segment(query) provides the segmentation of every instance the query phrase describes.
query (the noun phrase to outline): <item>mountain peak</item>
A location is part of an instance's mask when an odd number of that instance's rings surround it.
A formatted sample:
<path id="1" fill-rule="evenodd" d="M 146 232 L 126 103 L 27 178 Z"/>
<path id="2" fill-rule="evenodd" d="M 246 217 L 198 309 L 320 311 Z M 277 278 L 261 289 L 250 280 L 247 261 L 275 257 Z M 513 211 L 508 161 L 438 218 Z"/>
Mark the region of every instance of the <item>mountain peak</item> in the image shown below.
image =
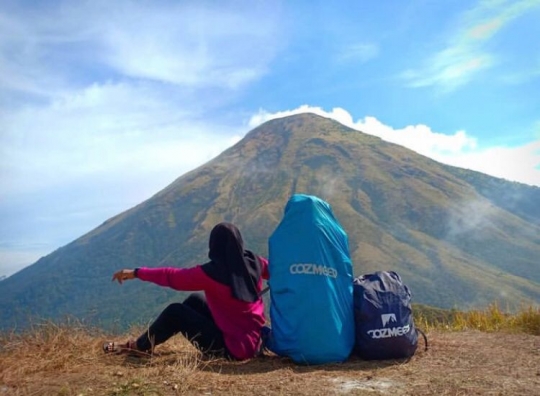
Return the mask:
<path id="1" fill-rule="evenodd" d="M 319 135 L 327 136 L 333 131 L 338 130 L 342 132 L 346 132 L 362 134 L 362 132 L 347 127 L 333 119 L 321 116 L 314 113 L 306 112 L 269 120 L 257 127 L 246 135 L 245 137 L 258 136 L 261 130 L 270 133 L 293 133 L 303 136 L 307 138 Z"/>

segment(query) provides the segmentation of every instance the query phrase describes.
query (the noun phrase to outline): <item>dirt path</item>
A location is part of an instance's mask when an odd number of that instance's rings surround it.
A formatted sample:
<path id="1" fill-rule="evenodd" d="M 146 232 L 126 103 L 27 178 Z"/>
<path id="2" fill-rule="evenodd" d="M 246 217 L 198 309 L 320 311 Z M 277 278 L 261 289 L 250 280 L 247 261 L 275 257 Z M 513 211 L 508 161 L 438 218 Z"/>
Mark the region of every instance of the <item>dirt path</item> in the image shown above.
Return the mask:
<path id="1" fill-rule="evenodd" d="M 101 341 L 89 336 L 81 336 L 76 340 L 56 338 L 57 346 L 47 344 L 47 348 L 31 345 L 6 343 L 0 350 L 0 395 L 173 395 L 177 394 L 214 395 L 338 395 L 540 395 L 540 337 L 520 334 L 468 332 L 434 332 L 428 335 L 431 349 L 427 352 L 420 351 L 408 362 L 399 361 L 369 362 L 353 359 L 345 363 L 310 367 L 298 366 L 286 359 L 270 356 L 245 362 L 203 361 L 191 346 L 180 337 L 160 347 L 158 355 L 150 359 L 138 359 L 121 356 L 105 356 L 101 351 Z"/>

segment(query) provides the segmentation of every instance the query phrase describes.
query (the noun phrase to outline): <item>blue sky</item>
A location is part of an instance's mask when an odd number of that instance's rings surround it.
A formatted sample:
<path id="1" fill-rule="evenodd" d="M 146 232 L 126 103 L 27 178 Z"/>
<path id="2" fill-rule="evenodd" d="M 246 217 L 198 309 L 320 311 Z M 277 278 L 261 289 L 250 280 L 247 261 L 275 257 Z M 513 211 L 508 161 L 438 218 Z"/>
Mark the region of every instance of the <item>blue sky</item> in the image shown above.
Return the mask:
<path id="1" fill-rule="evenodd" d="M 540 0 L 358 1 L 125 1 L 44 1 L 4 0 L 0 3 L 0 236 L 0 275 L 9 275 L 100 225 L 103 221 L 147 199 L 186 172 L 206 162 L 243 137 L 251 129 L 270 118 L 308 111 L 331 117 L 347 125 L 407 147 L 442 162 L 479 171 L 499 177 L 540 186 Z"/>

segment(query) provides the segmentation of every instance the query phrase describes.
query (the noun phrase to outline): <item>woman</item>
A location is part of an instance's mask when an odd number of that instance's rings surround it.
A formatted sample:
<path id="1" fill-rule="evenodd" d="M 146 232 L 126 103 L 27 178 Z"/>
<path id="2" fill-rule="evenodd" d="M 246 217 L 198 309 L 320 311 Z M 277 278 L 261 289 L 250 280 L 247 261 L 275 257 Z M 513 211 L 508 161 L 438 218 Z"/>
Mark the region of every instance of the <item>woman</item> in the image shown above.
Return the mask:
<path id="1" fill-rule="evenodd" d="M 151 353 L 155 347 L 179 332 L 204 353 L 239 360 L 253 358 L 259 349 L 261 341 L 261 329 L 265 323 L 264 306 L 261 296 L 262 279 L 268 279 L 268 261 L 245 249 L 240 231 L 233 224 L 224 222 L 216 225 L 211 232 L 209 242 L 209 263 L 189 268 L 148 268 L 124 269 L 115 273 L 112 279 L 121 283 L 135 278 L 182 291 L 204 291 L 204 295 L 197 293 L 192 294 L 182 303 L 174 303 L 168 306 L 139 338 L 123 344 L 109 342 L 104 345 L 104 352 L 114 352 L 137 351 Z"/>

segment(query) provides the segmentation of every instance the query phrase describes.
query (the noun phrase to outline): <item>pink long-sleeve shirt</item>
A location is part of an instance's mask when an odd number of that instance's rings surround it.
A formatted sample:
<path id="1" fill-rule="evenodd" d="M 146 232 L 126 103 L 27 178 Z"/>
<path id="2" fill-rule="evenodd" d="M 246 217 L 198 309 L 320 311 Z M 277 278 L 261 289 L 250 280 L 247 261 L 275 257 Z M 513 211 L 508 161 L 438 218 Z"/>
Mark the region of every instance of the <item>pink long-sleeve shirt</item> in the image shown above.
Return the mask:
<path id="1" fill-rule="evenodd" d="M 229 352 L 237 359 L 242 360 L 254 357 L 259 347 L 260 341 L 260 331 L 265 322 L 264 305 L 261 297 L 254 303 L 245 302 L 233 298 L 230 287 L 217 282 L 208 276 L 199 265 L 191 268 L 175 268 L 171 267 L 157 268 L 150 268 L 144 267 L 139 269 L 137 275 L 139 279 L 181 291 L 204 291 L 209 308 L 218 327 L 223 333 L 225 343 Z M 268 260 L 259 256 L 262 267 L 262 278 L 268 279 Z M 262 279 L 257 286 L 259 293 L 262 288 Z"/>

